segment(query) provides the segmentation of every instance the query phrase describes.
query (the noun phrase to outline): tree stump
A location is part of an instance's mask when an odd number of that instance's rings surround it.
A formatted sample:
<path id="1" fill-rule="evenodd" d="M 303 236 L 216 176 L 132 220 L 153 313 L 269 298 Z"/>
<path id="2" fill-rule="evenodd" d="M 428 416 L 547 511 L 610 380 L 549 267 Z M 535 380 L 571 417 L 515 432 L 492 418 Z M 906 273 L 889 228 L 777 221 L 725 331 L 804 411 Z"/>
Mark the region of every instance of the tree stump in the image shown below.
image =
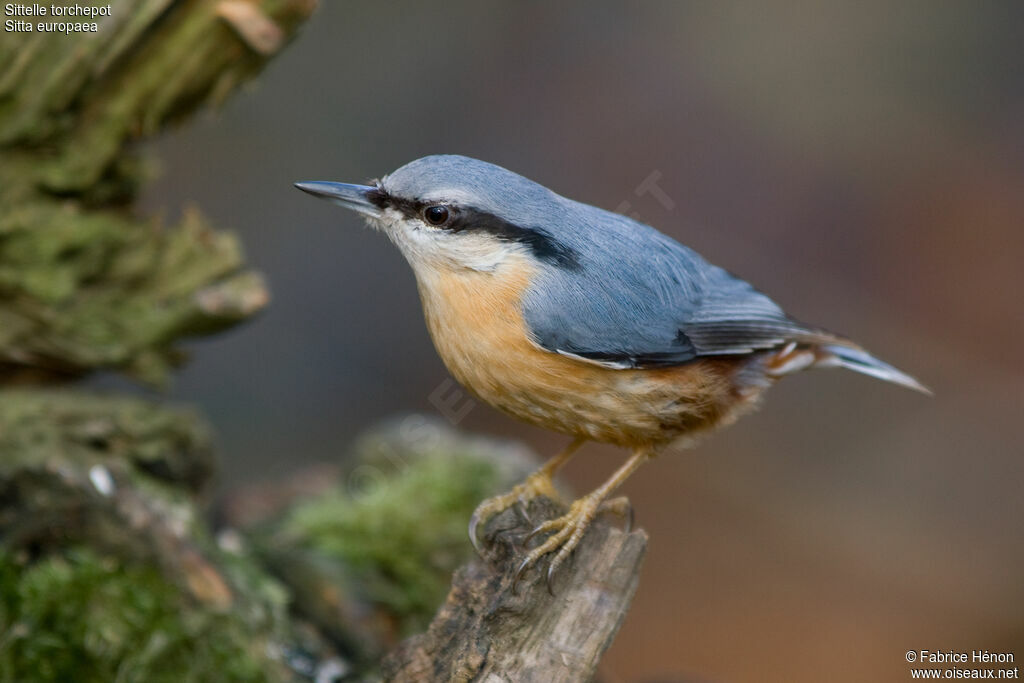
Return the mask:
<path id="1" fill-rule="evenodd" d="M 522 543 L 535 524 L 563 513 L 564 508 L 546 499 L 537 499 L 528 505 L 529 524 L 516 510 L 507 510 L 487 524 L 485 555 L 462 566 L 454 575 L 452 588 L 426 633 L 404 641 L 382 664 L 385 679 L 403 682 L 434 680 L 471 681 L 563 682 L 588 681 L 594 676 L 600 656 L 608 648 L 624 618 L 639 581 L 639 570 L 646 550 L 647 534 L 640 529 L 627 534 L 602 517 L 595 520 L 569 561 L 557 570 L 549 593 L 542 571 L 533 568 L 516 587 L 512 584 L 524 550 Z"/>

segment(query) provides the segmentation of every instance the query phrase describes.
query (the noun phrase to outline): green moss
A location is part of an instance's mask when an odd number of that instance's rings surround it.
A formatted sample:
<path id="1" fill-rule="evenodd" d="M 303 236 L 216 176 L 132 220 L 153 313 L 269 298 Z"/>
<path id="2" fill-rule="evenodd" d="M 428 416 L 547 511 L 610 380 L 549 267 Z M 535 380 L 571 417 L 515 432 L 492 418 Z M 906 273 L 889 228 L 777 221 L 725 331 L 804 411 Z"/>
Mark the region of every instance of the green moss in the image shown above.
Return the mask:
<path id="1" fill-rule="evenodd" d="M 131 0 L 116 19 L 105 23 L 102 35 L 11 34 L 0 48 L 0 254 L 0 380 L 53 382 L 112 368 L 151 384 L 164 385 L 183 356 L 175 343 L 184 338 L 213 333 L 253 317 L 267 304 L 267 289 L 257 274 L 245 268 L 239 243 L 232 234 L 215 231 L 196 210 L 189 210 L 179 224 L 165 227 L 131 209 L 135 194 L 152 173 L 148 155 L 135 144 L 212 100 L 224 98 L 235 87 L 252 77 L 295 31 L 317 4 L 306 0 L 264 0 L 246 5 L 253 16 L 281 29 L 281 42 L 272 49 L 258 50 L 216 3 L 171 3 L 164 0 Z"/>
<path id="2" fill-rule="evenodd" d="M 95 463 L 126 467 L 137 485 L 164 485 L 159 495 L 177 499 L 185 491 L 198 496 L 212 479 L 216 463 L 211 444 L 210 427 L 193 410 L 164 406 L 140 399 L 71 391 L 3 389 L 0 396 L 0 483 L 16 476 L 20 470 L 45 468 L 48 463 L 59 463 L 60 469 L 85 471 Z"/>
<path id="3" fill-rule="evenodd" d="M 60 555 L 52 555 L 28 565 L 0 551 L 0 681 L 175 681 L 251 681 L 282 680 L 285 676 L 279 665 L 268 658 L 265 636 L 230 613 L 198 606 L 153 568 L 124 564 L 83 549 L 71 549 Z"/>
<path id="4" fill-rule="evenodd" d="M 0 244 L 0 321 L 9 322 L 0 333 L 0 363 L 61 368 L 64 374 L 82 374 L 100 368 L 119 368 L 152 383 L 162 382 L 179 357 L 174 348 L 176 339 L 213 332 L 237 324 L 258 312 L 267 302 L 266 286 L 254 272 L 244 270 L 241 248 L 235 236 L 213 231 L 196 210 L 188 210 L 178 226 L 159 227 L 156 221 L 138 221 L 119 209 L 86 209 L 80 200 L 42 200 L 8 205 L 0 198 Z"/>
<path id="5" fill-rule="evenodd" d="M 500 480 L 493 462 L 482 459 L 439 454 L 412 460 L 394 475 L 376 485 L 353 494 L 340 488 L 294 508 L 284 523 L 284 531 L 306 549 L 340 562 L 361 585 L 367 598 L 384 606 L 401 621 L 401 630 L 406 633 L 424 627 L 447 592 L 451 571 L 468 558 L 472 550 L 466 534 L 466 524 L 470 514 L 481 499 L 494 492 Z"/>

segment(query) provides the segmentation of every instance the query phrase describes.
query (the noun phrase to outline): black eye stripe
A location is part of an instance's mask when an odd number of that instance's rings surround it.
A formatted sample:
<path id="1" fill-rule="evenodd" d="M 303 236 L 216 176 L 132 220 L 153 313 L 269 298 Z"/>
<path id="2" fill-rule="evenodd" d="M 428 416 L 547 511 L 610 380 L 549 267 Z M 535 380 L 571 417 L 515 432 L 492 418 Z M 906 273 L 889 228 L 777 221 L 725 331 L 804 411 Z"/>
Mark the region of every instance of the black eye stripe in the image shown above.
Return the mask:
<path id="1" fill-rule="evenodd" d="M 540 260 L 568 269 L 579 269 L 579 264 L 576 252 L 539 227 L 517 225 L 486 211 L 470 207 L 394 197 L 378 186 L 369 200 L 379 207 L 396 209 L 408 217 L 428 221 L 424 212 L 432 207 L 443 206 L 449 211 L 448 218 L 436 227 L 455 233 L 474 231 L 485 233 L 502 240 L 524 244 Z"/>

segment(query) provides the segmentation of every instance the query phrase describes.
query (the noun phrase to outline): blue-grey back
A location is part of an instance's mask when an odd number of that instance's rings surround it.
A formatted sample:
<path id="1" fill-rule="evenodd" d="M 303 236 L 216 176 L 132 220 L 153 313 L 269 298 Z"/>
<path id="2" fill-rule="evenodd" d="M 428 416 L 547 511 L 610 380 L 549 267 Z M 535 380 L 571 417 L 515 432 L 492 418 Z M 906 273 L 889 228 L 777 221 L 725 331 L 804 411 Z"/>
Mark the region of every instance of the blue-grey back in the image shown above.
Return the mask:
<path id="1" fill-rule="evenodd" d="M 524 311 L 528 325 L 542 347 L 631 367 L 678 364 L 703 355 L 740 354 L 784 344 L 787 339 L 811 331 L 789 319 L 775 303 L 747 283 L 703 259 L 699 254 L 651 227 L 623 216 L 564 199 L 572 205 L 567 223 L 557 234 L 578 256 L 581 266 L 575 270 L 547 267 L 526 296 Z"/>

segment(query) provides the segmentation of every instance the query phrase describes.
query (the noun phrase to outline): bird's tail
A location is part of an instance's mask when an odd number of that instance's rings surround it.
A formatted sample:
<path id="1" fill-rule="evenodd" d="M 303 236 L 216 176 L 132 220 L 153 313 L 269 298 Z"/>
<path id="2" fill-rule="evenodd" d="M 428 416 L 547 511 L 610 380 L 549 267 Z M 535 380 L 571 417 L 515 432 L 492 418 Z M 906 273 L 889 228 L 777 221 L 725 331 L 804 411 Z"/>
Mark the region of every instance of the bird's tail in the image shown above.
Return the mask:
<path id="1" fill-rule="evenodd" d="M 931 391 L 913 377 L 878 359 L 863 349 L 850 342 L 822 343 L 814 348 L 815 360 L 812 366 L 819 367 L 841 367 L 909 388 L 930 395 Z"/>

